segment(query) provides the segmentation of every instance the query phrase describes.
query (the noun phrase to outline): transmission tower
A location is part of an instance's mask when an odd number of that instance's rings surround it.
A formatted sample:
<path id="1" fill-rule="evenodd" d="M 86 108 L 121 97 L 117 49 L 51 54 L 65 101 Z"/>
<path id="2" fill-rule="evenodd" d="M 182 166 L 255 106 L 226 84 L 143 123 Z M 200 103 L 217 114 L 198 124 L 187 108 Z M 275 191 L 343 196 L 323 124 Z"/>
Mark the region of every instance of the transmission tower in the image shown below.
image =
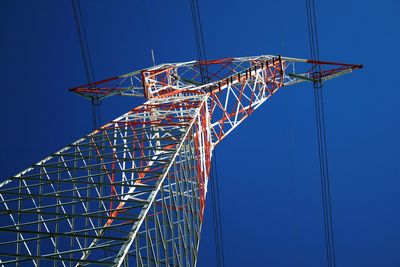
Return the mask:
<path id="1" fill-rule="evenodd" d="M 171 64 L 164 64 L 70 89 L 75 93 L 89 99 L 102 99 L 115 95 L 145 97 L 146 102 L 17 174 L 0 182 L 0 266 L 7 266 L 175 266 L 196 266 L 213 149 L 254 111 L 282 87 L 302 82 L 325 81 L 350 72 L 363 66 L 266 55 L 253 57 L 231 58 L 199 62 L 195 61 Z M 201 82 L 200 70 L 205 70 L 209 81 L 206 85 Z M 321 71 L 315 72 L 315 66 L 321 67 Z"/>

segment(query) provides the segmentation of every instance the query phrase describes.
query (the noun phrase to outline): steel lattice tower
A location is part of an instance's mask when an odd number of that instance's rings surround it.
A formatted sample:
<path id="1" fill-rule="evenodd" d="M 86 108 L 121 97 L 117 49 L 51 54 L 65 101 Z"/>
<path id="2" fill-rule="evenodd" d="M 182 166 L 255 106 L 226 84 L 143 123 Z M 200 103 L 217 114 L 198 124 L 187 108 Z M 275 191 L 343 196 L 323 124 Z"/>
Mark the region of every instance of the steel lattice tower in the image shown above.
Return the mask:
<path id="1" fill-rule="evenodd" d="M 213 148 L 265 101 L 283 87 L 306 81 L 325 81 L 350 72 L 363 66 L 266 55 L 264 56 L 225 59 L 200 62 L 195 61 L 172 64 L 164 64 L 71 89 L 75 93 L 90 99 L 102 99 L 114 95 L 145 97 L 148 101 L 123 115 L 14 176 L 0 182 L 0 266 L 31 266 L 192 266 L 196 265 Z M 200 70 L 206 66 L 208 84 L 201 84 Z M 321 72 L 314 71 L 316 64 L 323 68 Z"/>

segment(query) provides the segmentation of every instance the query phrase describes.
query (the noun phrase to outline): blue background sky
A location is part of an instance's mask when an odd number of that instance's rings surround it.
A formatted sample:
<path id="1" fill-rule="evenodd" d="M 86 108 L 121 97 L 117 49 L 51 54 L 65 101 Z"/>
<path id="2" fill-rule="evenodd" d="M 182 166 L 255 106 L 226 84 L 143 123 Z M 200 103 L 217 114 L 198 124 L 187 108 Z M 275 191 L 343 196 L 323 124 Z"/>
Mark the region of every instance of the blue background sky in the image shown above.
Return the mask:
<path id="1" fill-rule="evenodd" d="M 321 59 L 365 65 L 364 69 L 328 82 L 325 87 L 325 107 L 331 182 L 337 266 L 400 266 L 400 176 L 399 156 L 400 146 L 399 91 L 400 2 L 396 0 L 367 1 L 357 0 L 338 0 L 334 1 L 316 1 Z M 226 266 L 324 266 L 323 225 L 312 86 L 305 84 L 284 88 L 266 103 L 217 147 Z M 85 83 L 84 70 L 70 1 L 20 1 L 0 0 L 0 66 L 1 98 L 0 113 L 1 127 L 0 174 L 2 179 L 14 174 L 91 131 L 92 126 L 89 103 L 66 89 Z M 117 75 L 151 65 L 150 48 L 154 47 L 157 63 L 186 61 L 196 58 L 196 54 L 189 1 L 146 1 L 150 25 L 145 26 L 142 1 L 82 1 L 81 5 L 96 79 Z M 309 54 L 305 2 L 292 0 L 244 1 L 205 1 L 199 1 L 208 58 L 273 54 L 307 58 Z M 209 205 L 202 235 L 199 266 L 215 266 L 211 210 Z M 143 102 L 142 99 L 115 97 L 104 102 L 101 108 L 102 124 Z"/>

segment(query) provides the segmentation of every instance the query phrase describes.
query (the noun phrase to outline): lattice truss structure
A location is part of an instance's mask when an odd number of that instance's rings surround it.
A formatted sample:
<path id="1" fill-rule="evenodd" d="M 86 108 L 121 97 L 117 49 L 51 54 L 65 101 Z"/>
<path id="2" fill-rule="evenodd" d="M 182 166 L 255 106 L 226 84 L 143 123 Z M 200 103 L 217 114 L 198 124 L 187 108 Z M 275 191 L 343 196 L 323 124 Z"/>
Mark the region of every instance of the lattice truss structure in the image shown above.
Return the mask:
<path id="1" fill-rule="evenodd" d="M 148 101 L 14 176 L 0 182 L 0 266 L 9 266 L 192 266 L 196 265 L 213 148 L 247 117 L 281 87 L 307 81 L 328 80 L 362 67 L 358 65 L 314 61 L 276 56 L 260 56 L 256 57 L 232 58 L 211 61 L 165 64 L 115 77 L 71 89 L 75 93 L 90 99 L 102 99 L 115 95 L 145 97 Z M 201 71 L 206 72 L 208 82 L 204 85 L 200 76 Z M 324 69 L 318 73 L 314 71 L 315 65 L 321 65 Z"/>

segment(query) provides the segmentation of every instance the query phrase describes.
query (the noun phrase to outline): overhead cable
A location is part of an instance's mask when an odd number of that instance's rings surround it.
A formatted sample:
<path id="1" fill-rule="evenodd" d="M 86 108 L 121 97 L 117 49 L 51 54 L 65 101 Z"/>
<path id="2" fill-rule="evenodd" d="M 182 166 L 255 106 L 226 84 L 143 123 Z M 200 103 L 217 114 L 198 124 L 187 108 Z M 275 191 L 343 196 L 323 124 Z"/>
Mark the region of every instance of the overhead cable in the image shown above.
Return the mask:
<path id="1" fill-rule="evenodd" d="M 80 5 L 79 0 L 71 0 L 73 12 L 74 19 L 76 26 L 80 47 L 82 57 L 84 65 L 84 69 L 87 83 L 93 83 L 95 79 L 94 78 L 93 66 L 92 63 L 91 56 L 86 36 L 86 32 L 82 13 Z M 95 93 L 91 98 L 91 105 L 93 126 L 94 130 L 98 128 L 100 123 L 100 109 L 99 107 L 101 103 L 97 95 Z"/>
<path id="2" fill-rule="evenodd" d="M 312 71 L 313 79 L 315 110 L 317 128 L 319 165 L 320 173 L 322 199 L 324 218 L 325 246 L 328 267 L 332 267 L 336 266 L 334 239 L 331 200 L 330 183 L 330 179 L 328 167 L 328 156 L 326 140 L 325 117 L 324 111 L 323 86 L 321 76 L 321 65 L 313 63 Z M 307 19 L 308 27 L 309 39 L 311 54 L 311 59 L 315 62 L 319 61 L 319 50 L 316 15 L 315 9 L 314 0 L 306 0 Z"/>
<path id="3" fill-rule="evenodd" d="M 220 211 L 220 201 L 218 183 L 218 179 L 216 159 L 216 151 L 214 148 L 214 156 L 212 157 L 211 176 L 211 187 L 212 207 L 213 215 L 214 237 L 216 253 L 217 263 L 217 267 L 224 267 L 225 263 L 223 243 L 222 226 Z M 204 39 L 202 27 L 201 18 L 198 2 L 197 0 L 190 0 L 190 4 L 192 17 L 193 26 L 197 53 L 199 71 L 202 84 L 208 83 L 210 79 L 208 76 L 208 69 L 207 64 L 206 49 L 204 43 Z"/>

